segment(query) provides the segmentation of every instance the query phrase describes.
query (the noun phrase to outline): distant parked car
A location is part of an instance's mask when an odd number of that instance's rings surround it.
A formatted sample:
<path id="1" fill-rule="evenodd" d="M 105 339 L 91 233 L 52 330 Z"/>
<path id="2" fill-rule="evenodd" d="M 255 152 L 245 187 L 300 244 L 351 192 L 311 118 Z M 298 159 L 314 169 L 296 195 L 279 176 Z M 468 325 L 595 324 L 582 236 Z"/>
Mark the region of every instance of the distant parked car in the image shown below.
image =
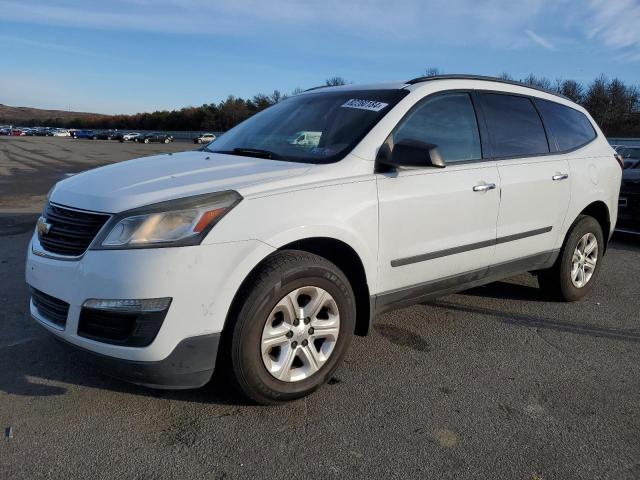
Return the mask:
<path id="1" fill-rule="evenodd" d="M 119 139 L 121 142 L 130 141 L 134 141 L 138 138 L 142 136 L 142 134 L 134 132 L 129 132 L 131 133 L 122 134 Z"/>
<path id="2" fill-rule="evenodd" d="M 11 129 L 9 128 L 1 128 L 0 131 L 0 136 L 7 136 L 11 134 Z"/>
<path id="3" fill-rule="evenodd" d="M 137 138 L 138 143 L 145 143 L 158 142 L 167 144 L 173 141 L 175 139 L 170 135 L 167 134 L 156 132 L 152 133 L 149 133 Z"/>
<path id="4" fill-rule="evenodd" d="M 96 133 L 91 130 L 76 130 L 74 138 L 81 139 L 97 139 Z"/>
<path id="5" fill-rule="evenodd" d="M 618 213 L 618 220 L 615 230 L 630 233 L 640 234 L 640 146 L 619 146 L 615 148 L 622 161 L 624 166 L 621 188 L 619 196 Z"/>
<path id="6" fill-rule="evenodd" d="M 217 138 L 216 137 L 213 133 L 204 133 L 202 134 L 196 138 L 194 138 L 194 143 L 198 144 L 209 143 Z"/>
<path id="7" fill-rule="evenodd" d="M 110 140 L 114 139 L 118 133 L 117 131 L 113 130 L 105 130 L 107 131 L 103 131 L 95 133 L 94 137 L 92 137 L 93 139 Z"/>
<path id="8" fill-rule="evenodd" d="M 71 136 L 69 131 L 65 129 L 57 129 L 52 132 L 52 136 L 57 137 L 69 137 Z"/>
<path id="9" fill-rule="evenodd" d="M 23 130 L 19 129 L 12 129 L 10 135 L 13 136 L 24 136 L 25 134 Z"/>
<path id="10" fill-rule="evenodd" d="M 613 146 L 617 153 L 621 156 L 623 161 L 624 169 L 637 167 L 640 162 L 640 145 L 636 146 L 629 146 L 619 145 L 617 146 Z"/>

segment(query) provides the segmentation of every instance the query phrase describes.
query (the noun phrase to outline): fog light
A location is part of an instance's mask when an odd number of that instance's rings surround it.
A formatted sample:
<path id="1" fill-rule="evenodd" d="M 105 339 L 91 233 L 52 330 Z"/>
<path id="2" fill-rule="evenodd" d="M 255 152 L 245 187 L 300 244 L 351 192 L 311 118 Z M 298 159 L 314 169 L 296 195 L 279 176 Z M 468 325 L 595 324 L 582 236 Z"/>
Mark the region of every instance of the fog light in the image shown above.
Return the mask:
<path id="1" fill-rule="evenodd" d="M 156 337 L 166 317 L 172 298 L 157 298 L 155 299 L 90 299 L 84 302 L 80 315 L 77 332 L 79 336 L 104 343 L 133 347 L 144 347 L 150 345 Z"/>
<path id="2" fill-rule="evenodd" d="M 90 299 L 84 302 L 83 307 L 102 310 L 136 312 L 157 312 L 167 310 L 172 300 L 171 297 L 163 297 L 165 298 L 145 299 Z"/>

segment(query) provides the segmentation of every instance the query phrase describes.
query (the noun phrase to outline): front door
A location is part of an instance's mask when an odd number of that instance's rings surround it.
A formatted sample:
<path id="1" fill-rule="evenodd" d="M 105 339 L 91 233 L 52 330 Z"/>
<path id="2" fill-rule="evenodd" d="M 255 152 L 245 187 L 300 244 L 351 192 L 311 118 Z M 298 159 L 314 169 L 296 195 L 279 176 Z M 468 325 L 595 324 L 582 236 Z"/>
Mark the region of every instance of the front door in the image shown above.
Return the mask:
<path id="1" fill-rule="evenodd" d="M 392 132 L 392 142 L 409 139 L 436 145 L 446 163 L 446 168 L 424 167 L 377 174 L 379 202 L 379 292 L 393 296 L 398 300 L 429 289 L 430 284 L 436 288 L 462 280 L 462 274 L 467 275 L 465 280 L 482 277 L 492 262 L 495 250 L 496 226 L 500 197 L 500 181 L 495 161 L 482 161 L 482 151 L 477 119 L 470 93 L 452 92 L 428 97 L 415 106 Z"/>

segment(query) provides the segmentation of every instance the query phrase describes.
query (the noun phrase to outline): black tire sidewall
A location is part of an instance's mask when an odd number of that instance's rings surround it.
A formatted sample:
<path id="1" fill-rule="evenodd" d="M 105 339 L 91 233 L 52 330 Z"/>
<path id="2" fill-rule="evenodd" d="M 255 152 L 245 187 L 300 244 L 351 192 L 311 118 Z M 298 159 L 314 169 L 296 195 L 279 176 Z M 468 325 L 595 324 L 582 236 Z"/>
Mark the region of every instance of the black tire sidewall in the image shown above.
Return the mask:
<path id="1" fill-rule="evenodd" d="M 235 375 L 244 392 L 259 403 L 275 403 L 301 397 L 314 391 L 328 380 L 340 363 L 350 344 L 355 326 L 355 302 L 351 287 L 342 273 L 335 267 L 320 265 L 303 265 L 275 272 L 250 293 L 248 300 L 241 310 L 233 332 L 232 361 Z M 340 330 L 337 343 L 330 357 L 317 373 L 306 379 L 295 382 L 284 382 L 276 379 L 269 373 L 263 363 L 260 348 L 263 329 L 269 315 L 277 303 L 286 295 L 297 288 L 310 285 L 322 288 L 332 295 L 337 304 L 340 316 Z"/>
<path id="2" fill-rule="evenodd" d="M 591 291 L 599 275 L 602 263 L 605 245 L 603 234 L 600 224 L 593 217 L 586 216 L 579 218 L 574 225 L 568 237 L 563 249 L 559 273 L 560 277 L 560 288 L 563 297 L 570 301 L 575 301 L 581 299 Z M 598 243 L 598 254 L 594 272 L 587 284 L 580 288 L 574 286 L 571 279 L 571 267 L 573 254 L 581 238 L 588 233 L 593 233 Z"/>

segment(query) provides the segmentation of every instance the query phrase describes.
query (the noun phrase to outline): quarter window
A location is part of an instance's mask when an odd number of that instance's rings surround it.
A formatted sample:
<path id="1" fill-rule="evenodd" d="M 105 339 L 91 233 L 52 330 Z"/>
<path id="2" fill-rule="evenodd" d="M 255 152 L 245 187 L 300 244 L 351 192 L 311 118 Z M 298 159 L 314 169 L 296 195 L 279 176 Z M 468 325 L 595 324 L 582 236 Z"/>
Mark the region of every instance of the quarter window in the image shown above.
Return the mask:
<path id="1" fill-rule="evenodd" d="M 577 148 L 588 143 L 596 137 L 595 131 L 591 123 L 584 114 L 574 109 L 554 102 L 537 99 L 536 102 L 545 123 L 556 143 L 559 151 L 565 151 Z"/>
<path id="2" fill-rule="evenodd" d="M 481 159 L 481 144 L 475 112 L 470 96 L 466 93 L 451 93 L 430 98 L 410 112 L 397 127 L 393 134 L 394 143 L 409 139 L 436 145 L 445 161 L 449 163 L 454 162 Z"/>
<path id="3" fill-rule="evenodd" d="M 542 154 L 549 153 L 549 148 L 543 124 L 530 98 L 511 95 L 484 93 L 483 98 L 483 109 L 492 143 L 494 156 L 501 158 Z"/>

